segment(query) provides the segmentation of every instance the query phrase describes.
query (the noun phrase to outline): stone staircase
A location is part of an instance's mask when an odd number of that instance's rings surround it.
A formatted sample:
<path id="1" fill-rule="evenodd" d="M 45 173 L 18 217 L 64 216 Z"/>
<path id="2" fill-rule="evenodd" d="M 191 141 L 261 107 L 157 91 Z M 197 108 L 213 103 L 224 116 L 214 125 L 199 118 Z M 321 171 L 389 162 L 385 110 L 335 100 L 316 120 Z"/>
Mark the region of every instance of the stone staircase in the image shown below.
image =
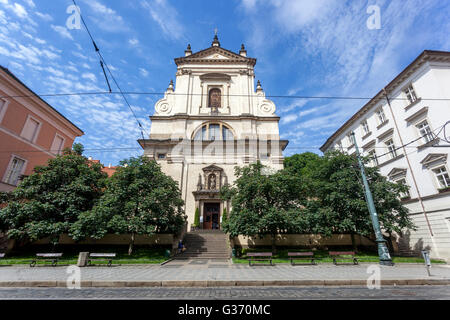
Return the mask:
<path id="1" fill-rule="evenodd" d="M 405 257 L 421 257 L 420 252 L 417 252 L 417 251 L 410 248 L 409 244 L 404 241 L 401 238 L 398 244 L 398 256 Z"/>
<path id="2" fill-rule="evenodd" d="M 226 234 L 219 230 L 199 230 L 197 231 L 192 231 L 185 234 L 183 242 L 187 249 L 182 253 L 175 256 L 175 259 L 230 259 L 230 252 Z"/>

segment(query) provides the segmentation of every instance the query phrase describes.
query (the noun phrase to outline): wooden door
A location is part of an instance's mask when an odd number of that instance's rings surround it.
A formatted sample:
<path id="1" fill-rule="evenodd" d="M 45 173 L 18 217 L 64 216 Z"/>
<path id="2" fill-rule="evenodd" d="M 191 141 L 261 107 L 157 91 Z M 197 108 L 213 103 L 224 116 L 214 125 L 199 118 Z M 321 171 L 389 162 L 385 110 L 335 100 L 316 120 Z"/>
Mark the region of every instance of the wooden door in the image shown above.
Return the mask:
<path id="1" fill-rule="evenodd" d="M 220 203 L 205 203 L 204 208 L 203 225 L 203 229 L 219 229 L 220 227 L 220 216 L 219 212 L 220 208 Z"/>

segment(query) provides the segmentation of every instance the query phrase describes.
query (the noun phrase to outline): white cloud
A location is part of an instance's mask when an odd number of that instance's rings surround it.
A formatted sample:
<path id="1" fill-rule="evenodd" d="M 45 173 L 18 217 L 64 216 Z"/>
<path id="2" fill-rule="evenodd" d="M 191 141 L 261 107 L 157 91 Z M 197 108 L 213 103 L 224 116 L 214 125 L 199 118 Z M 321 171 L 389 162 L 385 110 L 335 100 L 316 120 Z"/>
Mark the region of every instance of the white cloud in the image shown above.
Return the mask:
<path id="1" fill-rule="evenodd" d="M 97 81 L 96 76 L 92 73 L 83 73 L 82 76 L 82 78 L 90 80 L 93 82 L 96 82 Z"/>
<path id="2" fill-rule="evenodd" d="M 40 44 L 44 44 L 47 42 L 45 40 L 38 38 L 34 38 L 35 41 Z"/>
<path id="3" fill-rule="evenodd" d="M 33 0 L 25 0 L 25 1 L 29 7 L 34 8 L 35 8 L 35 4 L 34 4 Z"/>
<path id="4" fill-rule="evenodd" d="M 129 43 L 130 45 L 135 46 L 138 44 L 139 44 L 139 40 L 135 38 L 131 39 L 130 38 Z"/>
<path id="5" fill-rule="evenodd" d="M 72 54 L 77 57 L 83 59 L 87 60 L 88 58 L 87 56 L 81 53 L 76 51 L 72 51 Z"/>
<path id="6" fill-rule="evenodd" d="M 298 118 L 298 115 L 296 114 L 289 114 L 287 115 L 286 115 L 281 118 L 281 122 L 282 124 L 286 124 L 290 123 L 294 121 Z"/>
<path id="7" fill-rule="evenodd" d="M 126 32 L 130 30 L 126 25 L 123 17 L 119 15 L 116 11 L 106 6 L 99 1 L 95 0 L 83 0 L 91 9 L 96 15 L 90 15 L 90 18 L 95 22 L 96 26 L 107 32 Z"/>
<path id="8" fill-rule="evenodd" d="M 242 4 L 243 6 L 246 10 L 250 10 L 254 9 L 257 3 L 257 0 L 242 0 Z"/>
<path id="9" fill-rule="evenodd" d="M 144 0 L 140 2 L 142 6 L 149 11 L 150 15 L 155 22 L 159 25 L 165 35 L 173 39 L 178 39 L 183 38 L 184 32 L 184 27 L 181 22 L 178 18 L 178 14 L 177 9 L 173 7 L 165 0 L 156 0 L 151 3 L 151 5 L 148 1 Z"/>
<path id="10" fill-rule="evenodd" d="M 51 15 L 44 13 L 39 12 L 35 12 L 36 15 L 42 19 L 48 22 L 51 21 L 53 21 L 53 17 Z"/>
<path id="11" fill-rule="evenodd" d="M 47 71 L 52 74 L 58 77 L 60 77 L 64 76 L 64 73 L 63 72 L 52 67 L 50 67 L 46 68 Z"/>
<path id="12" fill-rule="evenodd" d="M 69 40 L 74 40 L 72 36 L 68 30 L 64 27 L 63 26 L 59 26 L 51 25 L 51 28 L 58 33 L 64 38 L 71 39 Z"/>
<path id="13" fill-rule="evenodd" d="M 149 73 L 146 69 L 142 68 L 139 68 L 139 71 L 142 76 L 147 77 Z"/>
<path id="14" fill-rule="evenodd" d="M 275 16 L 277 21 L 290 31 L 297 31 L 310 23 L 318 20 L 327 16 L 328 13 L 333 10 L 335 6 L 339 1 L 335 0 L 316 0 L 312 1 L 308 0 L 299 0 L 295 1 L 285 0 L 272 0 L 271 2 L 275 9 Z"/>
<path id="15" fill-rule="evenodd" d="M 12 8 L 13 11 L 18 17 L 23 18 L 27 17 L 28 15 L 28 14 L 25 8 L 21 5 L 17 3 L 14 3 L 14 6 Z"/>

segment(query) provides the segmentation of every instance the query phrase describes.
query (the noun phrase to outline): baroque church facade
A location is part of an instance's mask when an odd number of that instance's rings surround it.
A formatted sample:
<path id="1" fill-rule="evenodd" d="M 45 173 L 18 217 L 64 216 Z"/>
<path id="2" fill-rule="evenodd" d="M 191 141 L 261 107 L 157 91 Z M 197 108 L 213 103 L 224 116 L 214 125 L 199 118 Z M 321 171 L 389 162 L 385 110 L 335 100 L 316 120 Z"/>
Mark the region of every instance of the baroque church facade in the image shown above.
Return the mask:
<path id="1" fill-rule="evenodd" d="M 255 84 L 255 58 L 247 57 L 247 52 L 243 44 L 238 53 L 222 48 L 216 34 L 210 47 L 194 53 L 188 45 L 184 56 L 174 59 L 177 67 L 175 84 L 171 81 L 163 97 L 155 105 L 155 113 L 150 118 L 152 123 L 149 138 L 138 141 L 144 150 L 144 155 L 158 162 L 163 171 L 178 182 L 185 205 L 189 231 L 194 221 L 195 212 L 198 208 L 200 219 L 200 229 L 221 229 L 223 209 L 230 213 L 230 203 L 220 200 L 220 189 L 226 184 L 232 184 L 235 179 L 234 170 L 235 166 L 244 166 L 259 161 L 272 172 L 283 168 L 283 157 L 282 152 L 288 144 L 288 140 L 280 140 L 279 131 L 279 118 L 275 113 L 276 106 L 271 100 L 267 99 L 259 81 Z"/>

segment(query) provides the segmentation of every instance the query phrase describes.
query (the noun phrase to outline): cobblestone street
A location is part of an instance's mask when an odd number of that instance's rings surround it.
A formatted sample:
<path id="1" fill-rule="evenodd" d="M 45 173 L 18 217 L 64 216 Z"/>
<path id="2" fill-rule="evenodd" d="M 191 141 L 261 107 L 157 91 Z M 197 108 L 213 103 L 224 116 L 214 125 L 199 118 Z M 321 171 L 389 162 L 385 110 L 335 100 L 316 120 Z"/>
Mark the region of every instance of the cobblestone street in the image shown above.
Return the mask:
<path id="1" fill-rule="evenodd" d="M 170 300 L 177 299 L 186 299 L 213 300 L 220 299 L 249 300 L 280 299 L 284 300 L 345 299 L 363 299 L 430 300 L 450 299 L 450 286 L 403 286 L 399 287 L 387 286 L 378 290 L 374 289 L 370 290 L 365 287 L 266 287 L 200 288 L 85 288 L 72 290 L 63 288 L 0 288 L 0 300 L 9 299 L 95 299 L 166 299 Z"/>

